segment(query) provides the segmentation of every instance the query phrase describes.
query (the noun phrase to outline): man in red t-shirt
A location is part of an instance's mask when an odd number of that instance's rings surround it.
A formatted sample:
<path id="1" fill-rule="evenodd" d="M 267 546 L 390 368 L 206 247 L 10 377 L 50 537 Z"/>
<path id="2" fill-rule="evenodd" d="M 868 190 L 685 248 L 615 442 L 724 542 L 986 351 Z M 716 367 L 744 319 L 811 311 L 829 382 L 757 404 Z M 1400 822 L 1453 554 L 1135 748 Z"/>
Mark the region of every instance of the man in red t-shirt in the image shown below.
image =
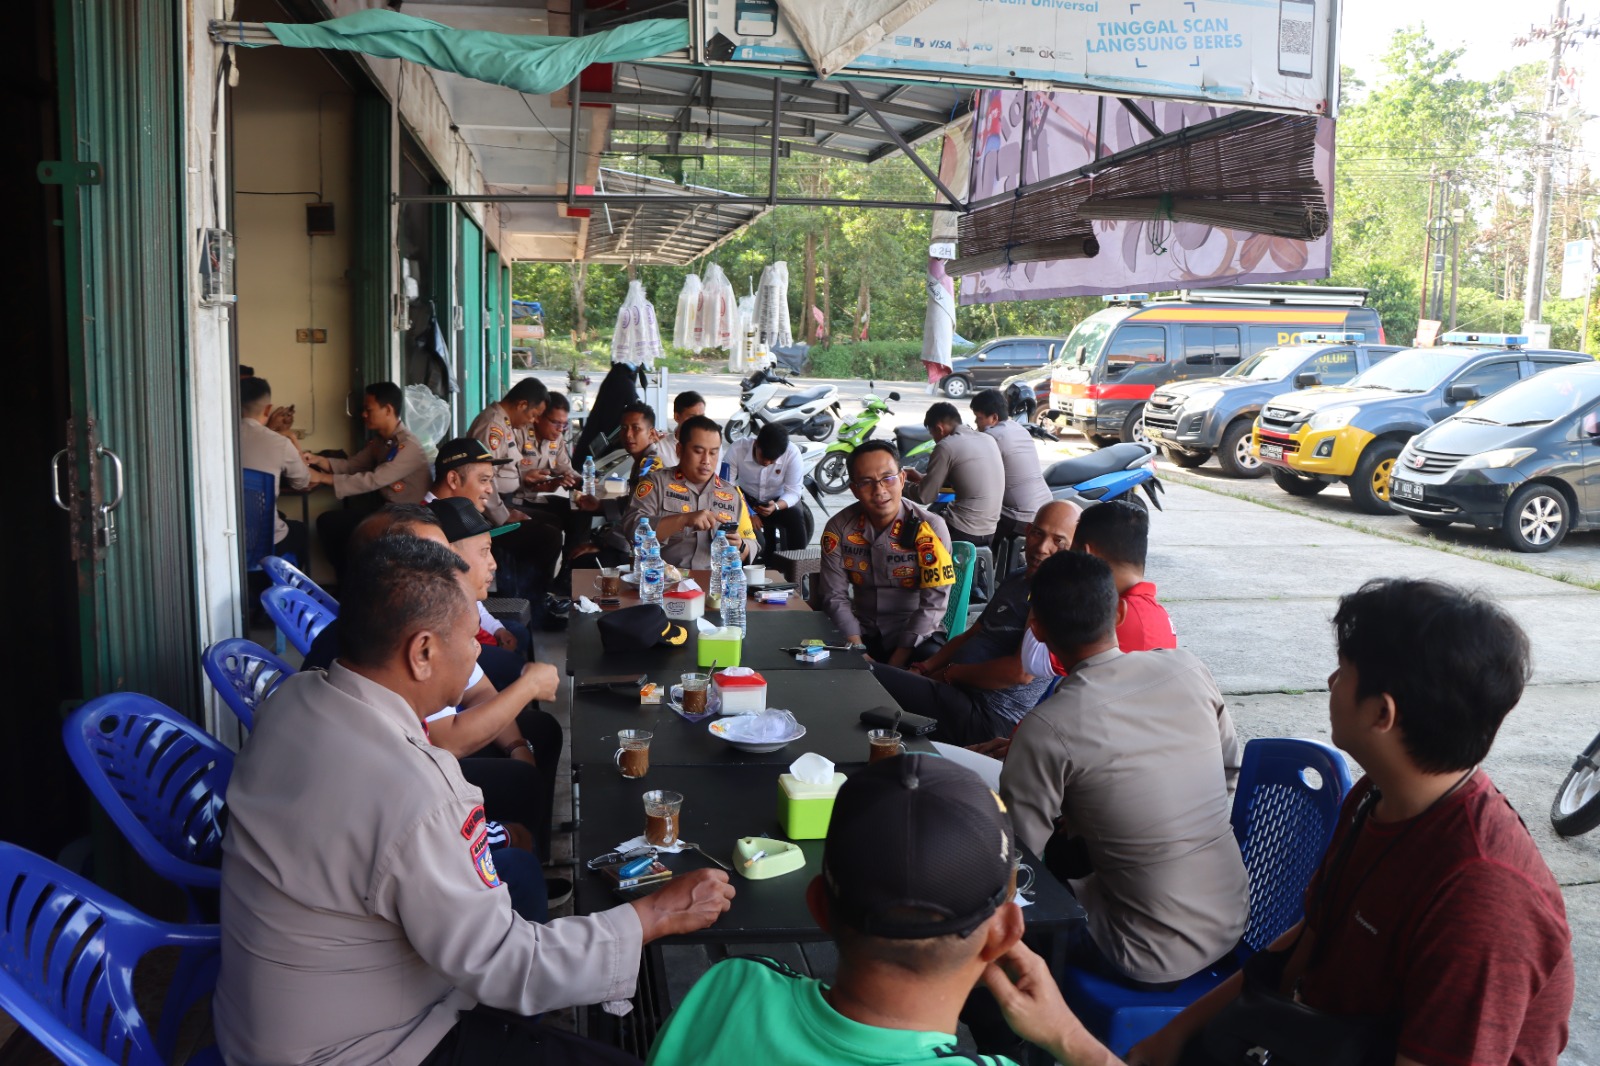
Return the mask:
<path id="1" fill-rule="evenodd" d="M 1324 1013 L 1382 1019 L 1392 1026 L 1393 1040 L 1376 1059 L 1402 1066 L 1553 1066 L 1564 1047 L 1575 992 L 1571 937 L 1559 888 L 1517 814 L 1480 767 L 1506 714 L 1518 703 L 1530 671 L 1526 633 L 1500 607 L 1435 581 L 1372 581 L 1341 600 L 1335 619 L 1339 664 L 1329 679 L 1332 739 L 1368 772 L 1348 796 L 1336 834 L 1308 891 L 1306 916 L 1272 946 L 1288 954 L 1281 991 Z M 1069 1061 L 1082 1066 L 1111 1066 L 1118 1062 L 1068 1011 L 1044 961 L 1020 945 L 984 976 L 1007 1019 L 1033 1019 L 1016 1030 L 1027 1039 L 1073 1050 Z M 1242 989 L 1237 973 L 1128 1052 L 1128 1066 L 1169 1066 L 1213 1062 L 1196 1037 Z"/>
<path id="2" fill-rule="evenodd" d="M 1156 600 L 1156 586 L 1144 579 L 1149 537 L 1149 515 L 1145 509 L 1119 501 L 1109 501 L 1089 508 L 1081 515 L 1072 548 L 1101 558 L 1111 567 L 1121 603 L 1116 633 L 1120 649 L 1125 652 L 1177 648 L 1175 629 L 1167 612 Z"/>

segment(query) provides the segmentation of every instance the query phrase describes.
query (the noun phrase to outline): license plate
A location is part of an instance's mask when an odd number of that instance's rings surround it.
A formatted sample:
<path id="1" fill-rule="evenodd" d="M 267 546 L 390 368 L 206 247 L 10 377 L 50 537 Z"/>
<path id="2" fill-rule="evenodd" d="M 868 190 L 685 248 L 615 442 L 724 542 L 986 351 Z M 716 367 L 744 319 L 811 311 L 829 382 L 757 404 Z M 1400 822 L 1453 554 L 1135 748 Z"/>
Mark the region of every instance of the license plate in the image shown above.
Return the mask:
<path id="1" fill-rule="evenodd" d="M 1264 460 L 1282 460 L 1284 453 L 1283 445 L 1264 443 L 1260 445 L 1260 457 Z"/>
<path id="2" fill-rule="evenodd" d="M 1073 412 L 1073 402 L 1069 399 L 1057 401 L 1059 412 L 1070 417 Z"/>
<path id="3" fill-rule="evenodd" d="M 1391 478 L 1390 487 L 1392 498 L 1420 502 L 1424 500 L 1424 487 L 1420 484 Z"/>

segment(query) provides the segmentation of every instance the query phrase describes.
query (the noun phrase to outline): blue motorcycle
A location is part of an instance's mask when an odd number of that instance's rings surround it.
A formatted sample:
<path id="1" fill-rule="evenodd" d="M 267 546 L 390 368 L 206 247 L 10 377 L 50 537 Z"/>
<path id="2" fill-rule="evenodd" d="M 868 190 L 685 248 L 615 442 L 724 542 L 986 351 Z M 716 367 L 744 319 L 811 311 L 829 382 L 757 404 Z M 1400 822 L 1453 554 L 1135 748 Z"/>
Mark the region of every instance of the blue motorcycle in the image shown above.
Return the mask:
<path id="1" fill-rule="evenodd" d="M 1156 446 L 1131 441 L 1052 464 L 1043 475 L 1055 499 L 1071 500 L 1083 506 L 1118 498 L 1142 508 L 1147 506 L 1137 491 L 1142 488 L 1149 500 L 1157 509 L 1163 509 L 1158 495 L 1165 491 L 1155 472 Z"/>

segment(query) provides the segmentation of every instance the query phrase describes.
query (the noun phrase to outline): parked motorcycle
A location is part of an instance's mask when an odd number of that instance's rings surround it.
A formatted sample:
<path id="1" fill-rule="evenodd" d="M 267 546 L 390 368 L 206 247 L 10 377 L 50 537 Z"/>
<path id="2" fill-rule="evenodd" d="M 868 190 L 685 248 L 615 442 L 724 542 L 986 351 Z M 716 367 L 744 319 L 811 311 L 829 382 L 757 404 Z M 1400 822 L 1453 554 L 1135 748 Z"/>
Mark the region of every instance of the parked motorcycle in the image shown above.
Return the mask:
<path id="1" fill-rule="evenodd" d="M 742 381 L 741 409 L 725 423 L 724 435 L 730 443 L 756 435 L 767 424 L 782 424 L 792 435 L 814 441 L 825 441 L 832 437 L 837 427 L 835 415 L 840 411 L 837 386 L 819 385 L 778 397 L 784 388 L 796 388 L 789 379 L 774 372 L 772 368 L 761 368 Z"/>
<path id="2" fill-rule="evenodd" d="M 863 408 L 860 414 L 840 428 L 837 439 L 830 443 L 816 469 L 815 482 L 823 492 L 834 494 L 842 492 L 848 487 L 848 457 L 855 447 L 872 437 L 880 420 L 886 415 L 892 413 L 885 400 L 870 393 L 863 398 Z M 887 400 L 900 401 L 900 395 L 896 392 L 889 392 Z"/>
<path id="3" fill-rule="evenodd" d="M 1572 837 L 1586 833 L 1600 824 L 1600 736 L 1597 736 L 1575 761 L 1553 803 L 1551 813 L 1552 824 L 1556 832 L 1563 837 Z"/>
<path id="4" fill-rule="evenodd" d="M 1116 499 L 1141 507 L 1148 506 L 1137 494 L 1141 487 L 1156 509 L 1163 509 L 1158 494 L 1165 490 L 1156 475 L 1154 465 L 1157 449 L 1151 443 L 1120 443 L 1095 452 L 1057 462 L 1044 471 L 1045 480 L 1055 499 L 1073 500 L 1083 506 Z"/>

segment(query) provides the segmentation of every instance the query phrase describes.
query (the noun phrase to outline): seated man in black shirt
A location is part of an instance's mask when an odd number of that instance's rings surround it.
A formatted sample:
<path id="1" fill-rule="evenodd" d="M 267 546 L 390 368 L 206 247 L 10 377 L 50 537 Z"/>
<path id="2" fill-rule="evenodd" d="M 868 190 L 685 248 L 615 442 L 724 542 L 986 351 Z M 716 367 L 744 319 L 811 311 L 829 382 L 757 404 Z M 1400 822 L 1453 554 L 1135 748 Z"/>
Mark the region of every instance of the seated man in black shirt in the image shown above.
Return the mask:
<path id="1" fill-rule="evenodd" d="M 1033 676 L 1021 661 L 1021 649 L 1028 618 L 1029 580 L 1042 562 L 1052 554 L 1070 549 L 1079 511 L 1074 503 L 1054 500 L 1040 508 L 1026 530 L 1025 565 L 1012 572 L 999 585 L 979 620 L 930 658 L 902 669 L 874 662 L 873 674 L 905 711 L 935 718 L 940 722 L 933 738 L 964 747 L 1007 736 L 1037 702 L 1050 681 L 1050 676 Z"/>

